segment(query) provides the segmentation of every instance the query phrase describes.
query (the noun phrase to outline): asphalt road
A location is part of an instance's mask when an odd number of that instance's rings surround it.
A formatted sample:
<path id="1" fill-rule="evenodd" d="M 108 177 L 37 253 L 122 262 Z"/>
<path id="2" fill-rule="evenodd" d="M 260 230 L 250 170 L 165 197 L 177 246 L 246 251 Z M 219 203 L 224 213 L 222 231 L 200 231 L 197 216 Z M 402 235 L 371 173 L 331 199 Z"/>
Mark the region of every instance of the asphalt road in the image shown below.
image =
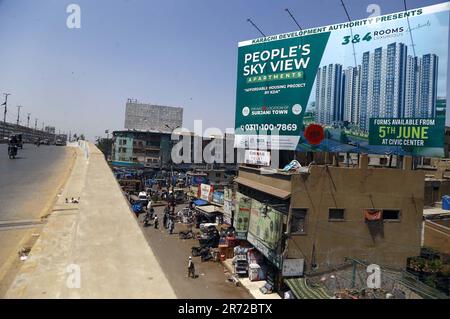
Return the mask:
<path id="1" fill-rule="evenodd" d="M 74 153 L 71 148 L 52 146 L 43 146 L 37 147 L 31 144 L 25 144 L 23 150 L 18 150 L 18 158 L 10 160 L 7 153 L 7 145 L 0 143 L 0 244 L 0 298 L 4 295 L 21 265 L 17 258 L 19 249 L 23 247 L 31 247 L 37 238 L 33 235 L 39 232 L 41 228 L 35 222 L 50 209 L 54 199 L 65 178 L 70 171 L 71 159 Z"/>
<path id="2" fill-rule="evenodd" d="M 194 299 L 250 299 L 254 298 L 242 287 L 237 287 L 228 281 L 224 272 L 224 268 L 220 263 L 211 261 L 201 262 L 200 257 L 193 257 L 197 278 L 188 278 L 187 273 L 188 257 L 191 255 L 191 246 L 198 246 L 198 241 L 193 239 L 187 240 L 180 240 L 178 232 L 185 229 L 184 225 L 177 223 L 173 235 L 169 234 L 162 224 L 163 216 L 163 207 L 157 207 L 155 210 L 159 218 L 159 229 L 154 229 L 152 226 L 143 228 L 145 235 L 170 283 L 175 291 L 177 298 Z M 143 214 L 139 218 L 139 223 L 142 228 Z M 179 206 L 179 210 L 185 206 Z"/>
<path id="3" fill-rule="evenodd" d="M 31 144 L 25 144 L 23 150 L 19 149 L 17 158 L 11 161 L 7 155 L 7 144 L 0 144 L 0 222 L 7 221 L 17 220 L 38 219 L 42 213 L 42 209 L 44 209 L 54 197 L 61 182 L 61 176 L 67 172 L 72 154 L 66 147 L 41 145 L 39 148 Z"/>

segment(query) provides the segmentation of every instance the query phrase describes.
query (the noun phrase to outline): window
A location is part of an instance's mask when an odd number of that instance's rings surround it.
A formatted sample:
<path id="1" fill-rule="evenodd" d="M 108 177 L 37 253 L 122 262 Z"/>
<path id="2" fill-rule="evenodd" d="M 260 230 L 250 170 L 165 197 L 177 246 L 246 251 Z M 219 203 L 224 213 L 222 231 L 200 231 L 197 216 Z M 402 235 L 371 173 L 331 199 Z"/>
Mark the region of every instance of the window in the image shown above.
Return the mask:
<path id="1" fill-rule="evenodd" d="M 431 166 L 431 158 L 423 158 L 423 165 L 426 166 Z"/>
<path id="2" fill-rule="evenodd" d="M 387 165 L 388 161 L 387 158 L 380 158 L 380 162 L 379 160 L 380 165 L 384 166 Z"/>
<path id="3" fill-rule="evenodd" d="M 400 211 L 398 210 L 383 210 L 383 220 L 400 220 Z"/>
<path id="4" fill-rule="evenodd" d="M 330 208 L 329 211 L 329 220 L 331 221 L 340 220 L 344 220 L 344 211 L 346 210 L 342 209 L 334 208 Z"/>
<path id="5" fill-rule="evenodd" d="M 306 221 L 307 209 L 292 209 L 291 233 L 296 234 L 305 234 L 306 232 Z"/>

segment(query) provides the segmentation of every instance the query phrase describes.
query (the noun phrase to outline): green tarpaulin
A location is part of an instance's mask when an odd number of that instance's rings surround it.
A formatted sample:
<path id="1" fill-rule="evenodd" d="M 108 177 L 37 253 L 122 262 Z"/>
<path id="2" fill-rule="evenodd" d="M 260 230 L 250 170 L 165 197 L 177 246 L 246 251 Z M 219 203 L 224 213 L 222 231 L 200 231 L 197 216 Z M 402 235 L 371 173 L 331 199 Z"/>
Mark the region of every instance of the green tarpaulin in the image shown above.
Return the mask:
<path id="1" fill-rule="evenodd" d="M 318 287 L 314 287 L 308 286 L 305 278 L 292 278 L 288 279 L 284 279 L 285 282 L 292 291 L 296 298 L 301 299 L 329 299 L 332 297 L 327 294 L 323 288 Z"/>

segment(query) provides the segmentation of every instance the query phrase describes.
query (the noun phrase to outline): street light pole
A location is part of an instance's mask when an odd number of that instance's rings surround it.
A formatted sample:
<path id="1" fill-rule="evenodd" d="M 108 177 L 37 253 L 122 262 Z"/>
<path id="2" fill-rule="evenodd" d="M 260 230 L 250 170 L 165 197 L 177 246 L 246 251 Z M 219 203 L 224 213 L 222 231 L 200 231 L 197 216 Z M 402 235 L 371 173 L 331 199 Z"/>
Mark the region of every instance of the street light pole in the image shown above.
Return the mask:
<path id="1" fill-rule="evenodd" d="M 19 105 L 17 106 L 18 110 L 17 121 L 17 126 L 19 126 L 20 120 L 20 109 L 24 107 Z"/>
<path id="2" fill-rule="evenodd" d="M 3 121 L 4 123 L 2 137 L 4 138 L 5 136 L 6 122 L 7 106 L 8 96 L 12 94 L 8 93 L 4 93 L 5 98 L 5 102 L 1 105 L 4 105 L 5 108 L 4 113 L 4 117 Z"/>
<path id="3" fill-rule="evenodd" d="M 173 166 L 173 162 L 171 156 L 170 158 L 171 176 L 171 180 L 170 182 L 172 190 L 172 207 L 174 211 L 175 209 L 175 200 L 174 183 L 174 179 Z M 174 128 L 171 127 L 167 124 L 165 124 L 166 127 L 173 132 L 176 129 L 180 127 L 181 126 L 178 126 Z"/>

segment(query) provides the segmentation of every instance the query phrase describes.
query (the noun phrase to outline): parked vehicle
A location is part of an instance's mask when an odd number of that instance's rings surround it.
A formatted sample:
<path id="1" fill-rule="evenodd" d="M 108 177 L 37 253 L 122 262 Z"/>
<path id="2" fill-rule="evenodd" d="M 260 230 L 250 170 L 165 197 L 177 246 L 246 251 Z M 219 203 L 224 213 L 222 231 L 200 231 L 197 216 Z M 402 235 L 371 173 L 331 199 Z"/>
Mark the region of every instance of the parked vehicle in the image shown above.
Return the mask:
<path id="1" fill-rule="evenodd" d="M 57 146 L 66 146 L 65 140 L 64 142 L 62 139 L 56 139 L 55 144 Z"/>
<path id="2" fill-rule="evenodd" d="M 182 239 L 191 239 L 196 238 L 196 234 L 191 230 L 186 230 L 188 231 L 180 231 L 179 234 L 179 238 Z"/>

